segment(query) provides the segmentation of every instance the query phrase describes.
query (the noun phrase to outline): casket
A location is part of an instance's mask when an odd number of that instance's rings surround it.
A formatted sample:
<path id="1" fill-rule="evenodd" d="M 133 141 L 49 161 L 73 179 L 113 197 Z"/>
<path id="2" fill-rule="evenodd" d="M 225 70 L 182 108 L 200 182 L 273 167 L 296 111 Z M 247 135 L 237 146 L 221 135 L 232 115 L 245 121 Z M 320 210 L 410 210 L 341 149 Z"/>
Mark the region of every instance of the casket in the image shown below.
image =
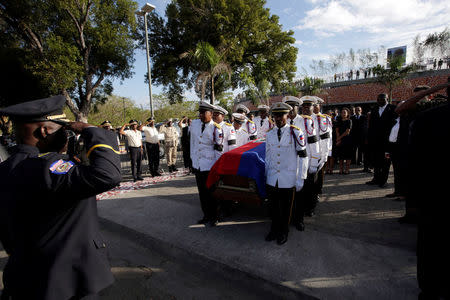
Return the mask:
<path id="1" fill-rule="evenodd" d="M 213 194 L 216 199 L 221 200 L 259 204 L 266 198 L 265 181 L 265 142 L 260 140 L 255 140 L 223 154 L 211 168 L 207 182 L 207 187 L 213 187 Z"/>

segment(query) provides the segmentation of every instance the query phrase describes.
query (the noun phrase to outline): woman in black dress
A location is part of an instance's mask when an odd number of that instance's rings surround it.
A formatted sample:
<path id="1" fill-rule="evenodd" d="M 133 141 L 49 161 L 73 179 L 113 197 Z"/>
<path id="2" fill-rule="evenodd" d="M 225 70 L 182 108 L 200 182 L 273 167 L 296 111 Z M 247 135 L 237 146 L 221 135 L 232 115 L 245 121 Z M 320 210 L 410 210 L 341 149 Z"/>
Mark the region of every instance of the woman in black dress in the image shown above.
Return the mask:
<path id="1" fill-rule="evenodd" d="M 349 169 L 351 161 L 353 154 L 353 147 L 351 138 L 350 134 L 352 126 L 352 122 L 349 117 L 350 117 L 350 110 L 347 108 L 342 108 L 340 116 L 341 117 L 337 124 L 335 131 L 336 135 L 336 140 L 337 154 L 339 161 L 340 170 L 340 174 L 349 174 Z"/>

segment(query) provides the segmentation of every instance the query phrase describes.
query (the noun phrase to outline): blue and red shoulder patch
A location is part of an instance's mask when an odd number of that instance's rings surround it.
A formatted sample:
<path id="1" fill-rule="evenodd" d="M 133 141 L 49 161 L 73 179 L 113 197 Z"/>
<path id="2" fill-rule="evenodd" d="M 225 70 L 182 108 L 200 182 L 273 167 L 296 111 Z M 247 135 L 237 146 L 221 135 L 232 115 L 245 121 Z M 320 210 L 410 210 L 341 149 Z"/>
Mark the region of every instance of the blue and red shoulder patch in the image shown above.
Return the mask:
<path id="1" fill-rule="evenodd" d="M 74 162 L 70 161 L 65 161 L 61 159 L 57 161 L 56 161 L 51 164 L 49 169 L 51 172 L 51 173 L 60 175 L 67 174 L 71 168 L 75 165 Z"/>

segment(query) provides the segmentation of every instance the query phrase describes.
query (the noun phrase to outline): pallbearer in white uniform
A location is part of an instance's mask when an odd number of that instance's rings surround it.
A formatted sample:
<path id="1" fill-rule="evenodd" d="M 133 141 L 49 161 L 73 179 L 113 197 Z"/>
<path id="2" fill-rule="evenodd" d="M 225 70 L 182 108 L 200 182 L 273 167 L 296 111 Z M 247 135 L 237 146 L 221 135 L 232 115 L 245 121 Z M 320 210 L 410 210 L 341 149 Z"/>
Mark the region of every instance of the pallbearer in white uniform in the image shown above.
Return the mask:
<path id="1" fill-rule="evenodd" d="M 249 135 L 249 139 L 251 140 L 255 140 L 257 137 L 257 128 L 255 123 L 251 120 L 246 117 L 246 120 L 244 124 L 243 125 Z M 240 113 L 246 116 L 246 115 L 250 113 L 250 111 L 246 106 L 242 104 L 238 104 L 236 107 L 236 113 Z"/>
<path id="2" fill-rule="evenodd" d="M 236 140 L 236 147 L 242 146 L 250 141 L 248 132 L 246 130 L 243 125 L 244 123 L 245 125 L 246 117 L 242 114 L 238 113 L 234 113 L 232 114 L 233 118 L 233 126 L 235 130 Z"/>
<path id="3" fill-rule="evenodd" d="M 193 120 L 190 129 L 190 141 L 191 157 L 193 169 L 196 179 L 202 211 L 204 215 L 202 219 L 198 221 L 198 224 L 204 224 L 208 223 L 212 226 L 216 225 L 218 221 L 218 211 L 217 201 L 211 196 L 211 190 L 206 187 L 206 182 L 211 168 L 223 151 L 223 133 L 219 124 L 215 123 L 212 119 L 214 106 L 206 102 L 201 101 L 199 105 L 199 119 Z"/>
<path id="4" fill-rule="evenodd" d="M 228 115 L 228 111 L 225 109 L 215 104 L 215 108 L 213 110 L 213 121 L 218 124 L 221 128 L 223 132 L 223 150 L 221 154 L 225 153 L 235 148 L 236 148 L 236 133 L 234 128 L 233 125 L 224 121 L 225 116 Z"/>
<path id="5" fill-rule="evenodd" d="M 259 105 L 258 108 L 258 116 L 255 117 L 253 121 L 256 126 L 257 134 L 257 138 L 265 138 L 267 131 L 268 131 L 273 127 L 273 123 L 272 122 L 269 118 L 268 113 L 270 108 L 266 105 Z"/>
<path id="6" fill-rule="evenodd" d="M 287 116 L 292 107 L 285 103 L 279 102 L 272 105 L 271 110 L 276 126 L 266 134 L 266 155 L 265 159 L 266 165 L 265 171 L 266 175 L 267 193 L 270 207 L 269 208 L 272 222 L 270 232 L 266 237 L 266 241 L 271 241 L 276 240 L 279 245 L 283 244 L 287 241 L 289 228 L 288 230 L 292 210 L 295 192 L 302 190 L 304 179 L 304 170 L 307 166 L 306 144 L 304 135 L 300 128 L 287 124 Z"/>

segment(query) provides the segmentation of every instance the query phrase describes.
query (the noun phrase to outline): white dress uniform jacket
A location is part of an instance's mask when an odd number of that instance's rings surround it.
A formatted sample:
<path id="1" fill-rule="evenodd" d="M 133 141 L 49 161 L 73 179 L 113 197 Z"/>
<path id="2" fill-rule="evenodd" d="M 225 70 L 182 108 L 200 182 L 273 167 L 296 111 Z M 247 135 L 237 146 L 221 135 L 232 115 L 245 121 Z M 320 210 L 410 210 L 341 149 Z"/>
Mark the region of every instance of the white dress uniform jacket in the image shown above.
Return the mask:
<path id="1" fill-rule="evenodd" d="M 265 161 L 266 183 L 271 186 L 275 187 L 277 183 L 279 188 L 291 188 L 295 186 L 297 191 L 301 190 L 304 181 L 306 172 L 302 170 L 307 167 L 306 145 L 305 138 L 300 128 L 286 124 L 285 126 L 281 128 L 281 138 L 279 142 L 278 137 L 278 127 L 275 127 L 266 134 L 266 156 Z"/>
<path id="2" fill-rule="evenodd" d="M 232 124 L 231 124 L 224 121 L 219 124 L 223 132 L 223 150 L 222 154 L 232 150 L 237 147 L 236 144 L 236 132 Z"/>
<path id="3" fill-rule="evenodd" d="M 256 124 L 252 121 L 248 119 L 247 119 L 245 123 L 242 125 L 249 135 L 249 139 L 252 140 L 256 139 L 257 137 L 257 129 Z"/>
<path id="4" fill-rule="evenodd" d="M 269 131 L 273 126 L 270 122 L 268 117 L 264 118 L 266 119 L 262 119 L 260 118 L 262 117 L 258 116 L 254 118 L 254 123 L 256 126 L 257 134 L 257 138 L 265 138 L 266 136 L 267 131 Z"/>
<path id="5" fill-rule="evenodd" d="M 203 131 L 201 130 L 202 126 L 202 122 L 199 118 L 192 121 L 190 128 L 190 152 L 193 168 L 203 171 L 209 171 L 212 166 L 222 153 L 223 149 L 223 133 L 220 125 L 212 121 L 205 123 L 205 127 Z"/>
<path id="6" fill-rule="evenodd" d="M 317 130 L 312 117 L 304 115 L 297 115 L 294 119 L 292 124 L 300 128 L 306 137 L 306 142 L 307 146 L 306 146 L 308 158 L 308 169 L 304 172 L 313 173 L 317 172 L 321 157 L 320 146 L 318 142 L 317 134 Z M 290 122 L 290 119 L 287 120 Z"/>
<path id="7" fill-rule="evenodd" d="M 248 132 L 241 126 L 240 128 L 236 130 L 236 147 L 239 147 L 243 145 L 248 143 L 250 141 L 249 138 Z"/>
<path id="8" fill-rule="evenodd" d="M 321 154 L 321 160 L 318 170 L 324 165 L 328 158 L 328 156 L 331 156 L 332 146 L 332 126 L 331 117 L 323 114 L 317 114 L 316 116 L 318 127 L 319 142 Z"/>

